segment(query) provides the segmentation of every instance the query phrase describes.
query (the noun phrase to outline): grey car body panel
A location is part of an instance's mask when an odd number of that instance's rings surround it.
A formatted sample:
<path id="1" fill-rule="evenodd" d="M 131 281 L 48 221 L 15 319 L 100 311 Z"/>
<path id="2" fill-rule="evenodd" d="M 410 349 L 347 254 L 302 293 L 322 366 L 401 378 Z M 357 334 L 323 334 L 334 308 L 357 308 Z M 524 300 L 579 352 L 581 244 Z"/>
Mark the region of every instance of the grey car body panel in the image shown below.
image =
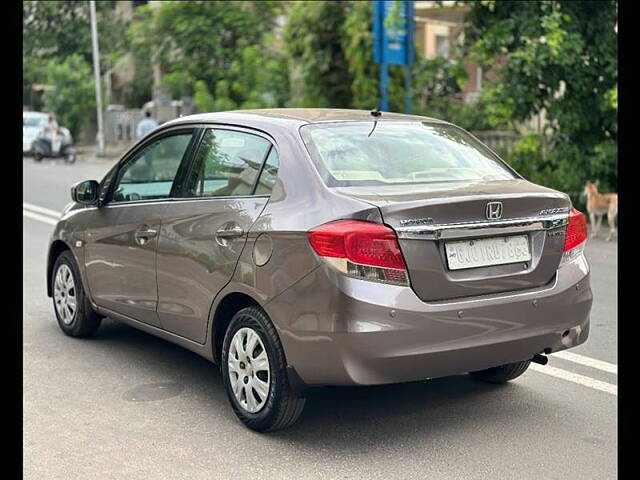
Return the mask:
<path id="1" fill-rule="evenodd" d="M 319 268 L 265 306 L 272 318 L 277 319 L 278 331 L 289 361 L 304 381 L 310 385 L 349 384 L 370 385 L 408 381 L 462 373 L 531 358 L 535 353 L 558 351 L 583 343 L 588 336 L 590 311 L 592 300 L 586 260 L 561 267 L 556 279 L 549 285 L 508 295 L 496 294 L 458 301 L 431 303 L 423 302 L 410 288 L 367 282 L 342 276 L 325 266 Z"/>
<path id="2" fill-rule="evenodd" d="M 123 160 L 155 136 L 171 128 L 224 126 L 254 130 L 268 136 L 279 153 L 279 172 L 270 197 L 153 201 L 128 208 L 124 205 L 98 208 L 72 204 L 58 224 L 51 240 L 66 243 L 77 258 L 84 284 L 97 311 L 178 344 L 214 361 L 217 357 L 214 319 L 219 306 L 229 294 L 244 294 L 263 307 L 278 331 L 288 363 L 305 383 L 312 385 L 382 384 L 459 373 L 531 358 L 536 352 L 562 350 L 586 341 L 592 297 L 585 258 L 558 268 L 564 236 L 546 236 L 544 231 L 530 231 L 534 257 L 530 266 L 515 273 L 512 265 L 452 272 L 443 267 L 443 241 L 399 239 L 408 267 L 411 287 L 401 287 L 357 280 L 338 273 L 319 259 L 308 243 L 307 231 L 323 223 L 346 218 L 367 220 L 400 228 L 404 220 L 431 218 L 435 224 L 482 220 L 487 201 L 503 201 L 505 218 L 538 215 L 542 209 L 569 207 L 568 196 L 520 179 L 496 182 L 369 187 L 330 188 L 325 185 L 300 138 L 299 128 L 312 122 L 372 121 L 368 111 L 320 109 L 274 109 L 193 115 L 168 122 L 133 147 Z M 103 262 L 147 265 L 138 250 L 112 261 L 107 247 L 96 257 L 96 246 L 85 247 L 92 241 L 127 237 L 134 227 L 146 224 L 158 225 L 157 282 L 105 295 L 125 299 L 117 302 L 100 293 L 113 279 L 128 285 L 141 274 L 126 274 Z M 246 235 L 224 248 L 214 242 L 217 227 L 231 221 L 241 223 Z M 423 117 L 384 113 L 379 121 L 407 120 L 441 122 Z M 155 311 L 145 311 L 139 304 L 153 298 L 145 289 L 157 286 Z M 73 246 L 77 238 L 84 240 L 83 248 Z M 120 208 L 122 213 L 105 213 Z"/>
<path id="3" fill-rule="evenodd" d="M 197 199 L 172 202 L 164 208 L 166 213 L 162 220 L 157 251 L 157 269 L 158 315 L 163 329 L 203 344 L 206 337 L 206 328 L 212 300 L 230 280 L 246 241 L 246 234 L 269 200 L 265 197 L 240 197 L 236 198 Z M 216 230 L 237 225 L 246 233 L 240 237 L 216 240 Z"/>
<path id="4" fill-rule="evenodd" d="M 85 234 L 85 270 L 93 301 L 98 305 L 127 315 L 154 326 L 160 326 L 157 310 L 156 261 L 157 236 L 148 240 L 144 245 L 140 245 L 135 238 L 136 231 L 147 229 L 159 230 L 160 226 L 162 206 L 156 203 L 106 205 L 102 208 L 80 212 L 75 220 L 83 221 Z"/>

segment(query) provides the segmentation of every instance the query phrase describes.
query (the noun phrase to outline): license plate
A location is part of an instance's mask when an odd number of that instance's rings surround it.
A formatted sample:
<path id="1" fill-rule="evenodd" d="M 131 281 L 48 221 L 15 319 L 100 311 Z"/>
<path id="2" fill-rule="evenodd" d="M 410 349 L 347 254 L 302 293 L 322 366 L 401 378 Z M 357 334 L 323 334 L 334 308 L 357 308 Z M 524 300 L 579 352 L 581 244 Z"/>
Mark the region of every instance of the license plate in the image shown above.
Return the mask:
<path id="1" fill-rule="evenodd" d="M 450 270 L 455 270 L 506 264 L 523 262 L 531 260 L 531 256 L 528 238 L 526 235 L 515 235 L 517 236 L 496 237 L 472 240 L 449 242 L 445 243 L 445 250 Z"/>

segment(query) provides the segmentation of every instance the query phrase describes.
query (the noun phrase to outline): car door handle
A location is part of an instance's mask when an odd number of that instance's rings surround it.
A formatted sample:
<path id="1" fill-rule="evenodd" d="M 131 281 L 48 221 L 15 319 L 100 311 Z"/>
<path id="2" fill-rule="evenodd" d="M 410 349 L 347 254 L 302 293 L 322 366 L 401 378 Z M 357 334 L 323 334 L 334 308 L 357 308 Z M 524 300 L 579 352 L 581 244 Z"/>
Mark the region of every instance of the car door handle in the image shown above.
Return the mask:
<path id="1" fill-rule="evenodd" d="M 136 242 L 143 245 L 150 239 L 156 236 L 158 232 L 156 229 L 147 228 L 141 229 L 136 231 L 134 235 Z"/>
<path id="2" fill-rule="evenodd" d="M 237 225 L 232 228 L 228 229 L 225 228 L 221 228 L 216 231 L 216 237 L 224 239 L 228 238 L 239 237 L 244 235 L 244 230 L 239 226 Z"/>
<path id="3" fill-rule="evenodd" d="M 135 232 L 136 237 L 141 238 L 152 238 L 156 236 L 157 234 L 157 230 L 153 229 L 142 229 L 144 230 L 139 230 Z"/>

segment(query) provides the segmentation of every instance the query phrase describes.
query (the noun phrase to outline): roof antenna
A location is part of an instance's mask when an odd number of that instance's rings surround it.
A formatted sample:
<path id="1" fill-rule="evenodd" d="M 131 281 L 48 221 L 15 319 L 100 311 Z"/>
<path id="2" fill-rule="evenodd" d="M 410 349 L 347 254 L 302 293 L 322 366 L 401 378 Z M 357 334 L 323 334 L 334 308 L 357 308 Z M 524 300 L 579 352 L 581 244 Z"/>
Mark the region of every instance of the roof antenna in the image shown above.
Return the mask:
<path id="1" fill-rule="evenodd" d="M 368 136 L 369 138 L 374 131 L 377 125 L 377 118 L 381 116 L 382 114 L 379 109 L 379 107 L 374 108 L 376 109 L 371 110 L 370 114 L 375 118 L 373 127 L 371 131 L 369 132 Z"/>

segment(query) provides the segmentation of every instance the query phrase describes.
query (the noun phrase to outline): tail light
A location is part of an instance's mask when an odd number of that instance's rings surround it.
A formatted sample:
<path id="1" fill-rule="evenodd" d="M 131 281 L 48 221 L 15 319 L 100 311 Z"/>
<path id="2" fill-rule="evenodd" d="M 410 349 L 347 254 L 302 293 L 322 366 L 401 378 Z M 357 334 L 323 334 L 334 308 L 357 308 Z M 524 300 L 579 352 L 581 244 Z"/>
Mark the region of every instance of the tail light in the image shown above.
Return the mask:
<path id="1" fill-rule="evenodd" d="M 311 230 L 308 234 L 309 242 L 316 253 L 325 261 L 346 275 L 367 280 L 409 286 L 407 268 L 394 231 L 385 225 L 365 221 L 353 220 L 342 220 L 322 225 Z"/>
<path id="2" fill-rule="evenodd" d="M 587 227 L 585 215 L 581 212 L 574 208 L 571 208 L 569 216 L 569 222 L 566 230 L 565 239 L 564 251 L 560 265 L 568 263 L 580 256 L 583 253 L 587 238 Z"/>

